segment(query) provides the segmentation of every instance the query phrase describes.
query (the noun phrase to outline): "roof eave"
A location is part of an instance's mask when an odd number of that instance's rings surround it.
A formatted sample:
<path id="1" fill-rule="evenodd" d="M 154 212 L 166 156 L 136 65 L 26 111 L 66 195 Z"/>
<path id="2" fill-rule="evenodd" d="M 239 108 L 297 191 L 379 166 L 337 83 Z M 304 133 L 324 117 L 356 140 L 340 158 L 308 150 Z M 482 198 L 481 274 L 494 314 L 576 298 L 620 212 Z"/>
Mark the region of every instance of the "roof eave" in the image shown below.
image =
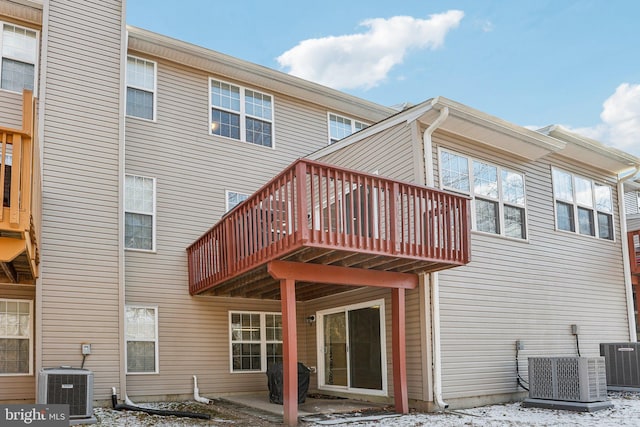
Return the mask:
<path id="1" fill-rule="evenodd" d="M 137 52 L 179 63 L 190 67 L 238 81 L 245 82 L 262 88 L 294 97 L 332 109 L 339 113 L 345 113 L 372 121 L 379 121 L 397 112 L 395 109 L 377 104 L 316 83 L 311 82 L 297 77 L 209 49 L 136 27 L 128 25 L 128 50 Z"/>

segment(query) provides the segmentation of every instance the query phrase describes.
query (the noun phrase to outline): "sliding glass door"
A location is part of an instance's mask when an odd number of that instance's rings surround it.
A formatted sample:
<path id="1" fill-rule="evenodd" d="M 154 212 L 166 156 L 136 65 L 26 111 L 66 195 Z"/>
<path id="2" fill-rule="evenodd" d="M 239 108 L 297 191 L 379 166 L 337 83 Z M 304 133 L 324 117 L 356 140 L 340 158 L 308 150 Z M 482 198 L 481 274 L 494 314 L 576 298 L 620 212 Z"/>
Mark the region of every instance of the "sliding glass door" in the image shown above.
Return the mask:
<path id="1" fill-rule="evenodd" d="M 319 383 L 319 388 L 342 390 L 351 390 L 367 394 L 386 395 L 386 372 L 384 328 L 384 299 L 372 302 L 322 311 L 318 313 L 319 363 L 320 368 Z"/>

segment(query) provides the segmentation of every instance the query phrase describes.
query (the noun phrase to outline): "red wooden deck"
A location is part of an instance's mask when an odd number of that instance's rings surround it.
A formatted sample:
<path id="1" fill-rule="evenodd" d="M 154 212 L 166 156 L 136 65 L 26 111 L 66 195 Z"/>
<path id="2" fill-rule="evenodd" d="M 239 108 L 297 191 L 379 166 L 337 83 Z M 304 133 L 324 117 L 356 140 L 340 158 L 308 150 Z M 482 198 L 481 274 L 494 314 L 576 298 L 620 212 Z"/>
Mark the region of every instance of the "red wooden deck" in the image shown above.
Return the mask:
<path id="1" fill-rule="evenodd" d="M 436 271 L 466 264 L 470 258 L 470 239 L 469 200 L 462 196 L 308 160 L 298 160 L 244 202 L 231 211 L 187 249 L 188 253 L 190 293 L 273 299 L 280 299 L 280 284 L 267 272 L 267 262 L 281 260 L 374 270 L 412 273 Z M 296 285 L 297 300 L 307 300 L 350 289 L 345 286 L 303 282 Z"/>

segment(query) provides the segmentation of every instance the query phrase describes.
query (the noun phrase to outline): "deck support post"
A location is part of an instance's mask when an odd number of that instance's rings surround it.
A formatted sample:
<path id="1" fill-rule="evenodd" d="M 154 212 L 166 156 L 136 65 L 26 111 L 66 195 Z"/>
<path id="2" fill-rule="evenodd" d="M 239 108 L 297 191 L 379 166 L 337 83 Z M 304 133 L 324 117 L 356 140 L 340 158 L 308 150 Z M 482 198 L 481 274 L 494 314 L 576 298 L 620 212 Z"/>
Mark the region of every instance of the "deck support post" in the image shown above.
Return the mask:
<path id="1" fill-rule="evenodd" d="M 296 314 L 295 279 L 280 279 L 281 304 L 283 328 L 283 395 L 284 425 L 289 426 L 296 426 L 298 415 L 298 376 Z"/>
<path id="2" fill-rule="evenodd" d="M 408 399 L 407 382 L 406 359 L 406 338 L 405 329 L 406 325 L 405 306 L 405 290 L 401 288 L 392 288 L 392 345 L 394 384 L 394 393 L 395 409 L 396 413 L 404 414 L 408 414 Z"/>

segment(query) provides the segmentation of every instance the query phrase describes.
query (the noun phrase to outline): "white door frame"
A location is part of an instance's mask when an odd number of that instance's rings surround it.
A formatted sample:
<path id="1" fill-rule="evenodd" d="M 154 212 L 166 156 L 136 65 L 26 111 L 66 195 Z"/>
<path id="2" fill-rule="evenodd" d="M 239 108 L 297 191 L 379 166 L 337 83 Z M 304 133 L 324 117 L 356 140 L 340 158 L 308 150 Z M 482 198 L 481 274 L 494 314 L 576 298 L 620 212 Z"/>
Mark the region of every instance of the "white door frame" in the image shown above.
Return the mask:
<path id="1" fill-rule="evenodd" d="M 384 396 L 388 396 L 386 344 L 385 311 L 385 299 L 380 299 L 371 301 L 332 308 L 318 311 L 317 316 L 316 328 L 317 346 L 318 389 L 338 391 L 367 395 Z M 325 370 L 324 366 L 325 362 L 324 323 L 324 316 L 330 314 L 345 312 L 347 317 L 346 327 L 347 337 L 347 344 L 349 341 L 348 316 L 349 311 L 366 308 L 374 307 L 380 306 L 380 331 L 382 390 L 377 390 L 358 388 L 347 386 L 328 385 L 324 383 L 325 374 Z M 347 360 L 347 383 L 350 381 L 349 363 Z M 347 358 L 349 358 L 349 351 L 347 347 Z"/>

